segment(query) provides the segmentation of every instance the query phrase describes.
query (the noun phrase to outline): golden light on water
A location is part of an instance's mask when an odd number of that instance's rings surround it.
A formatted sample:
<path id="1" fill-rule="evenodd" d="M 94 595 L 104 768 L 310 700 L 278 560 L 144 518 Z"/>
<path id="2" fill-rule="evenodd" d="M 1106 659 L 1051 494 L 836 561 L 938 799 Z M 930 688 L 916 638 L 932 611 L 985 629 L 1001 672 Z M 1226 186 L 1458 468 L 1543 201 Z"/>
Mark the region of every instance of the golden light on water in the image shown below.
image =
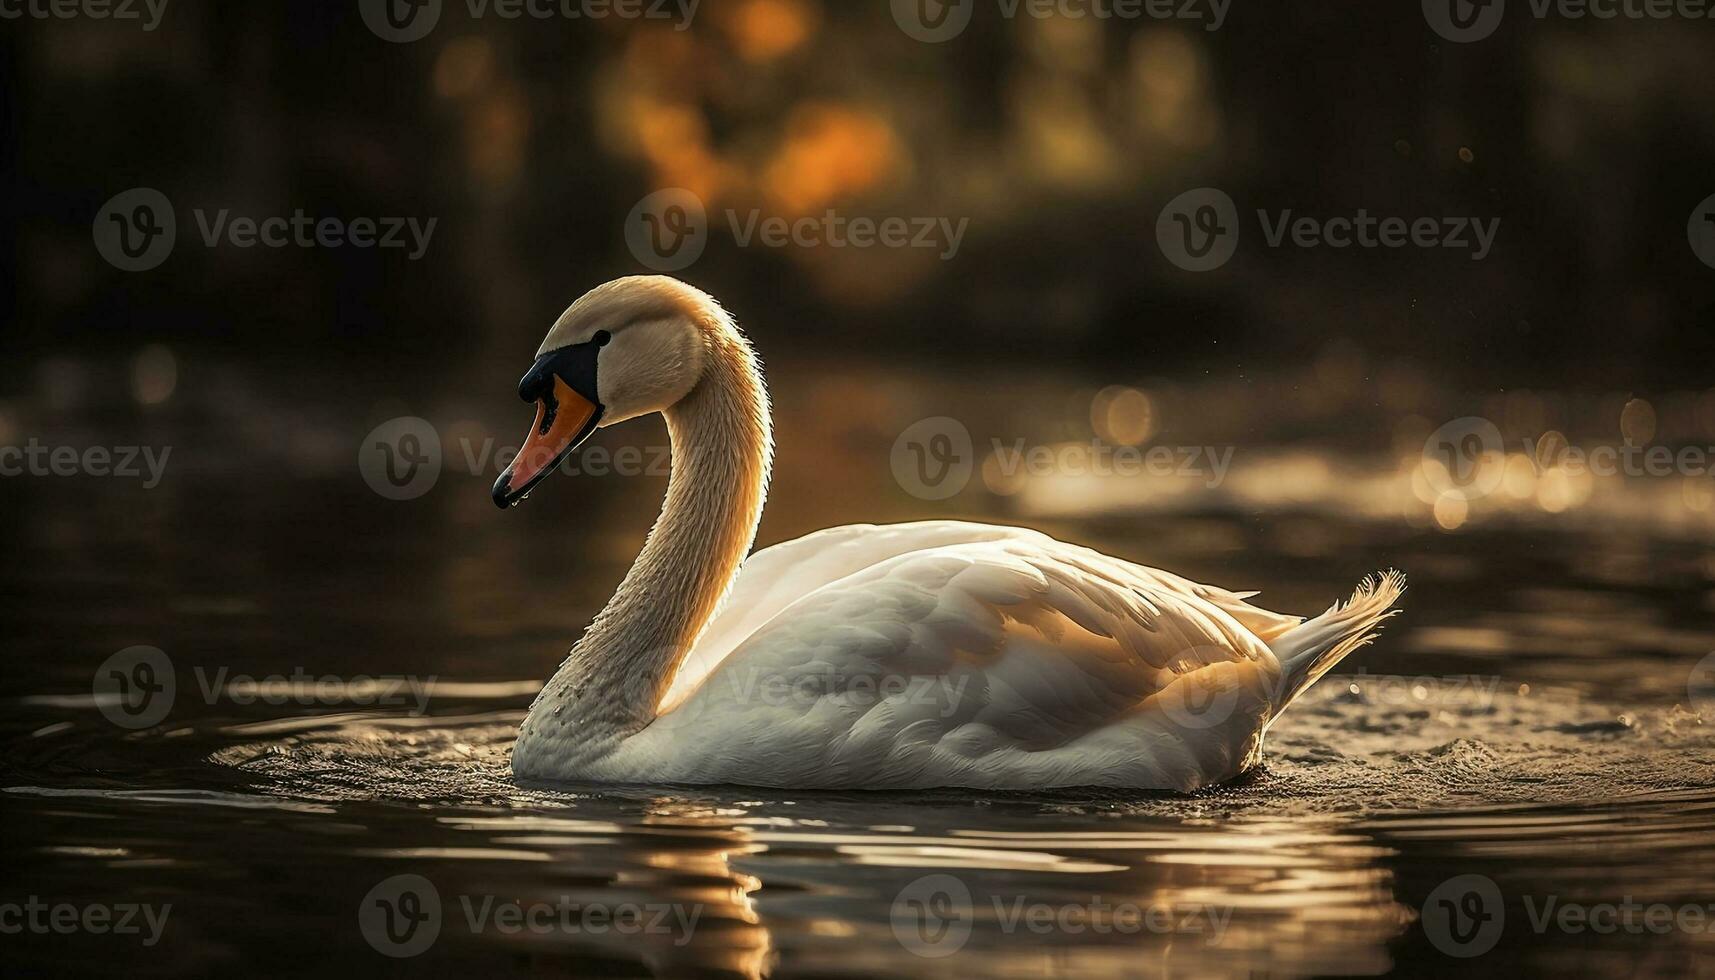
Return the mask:
<path id="1" fill-rule="evenodd" d="M 1650 443 L 1655 437 L 1657 425 L 1657 414 L 1651 403 L 1642 399 L 1634 398 L 1626 403 L 1621 412 L 1620 427 L 1623 439 L 1630 445 L 1644 445 Z"/>
<path id="2" fill-rule="evenodd" d="M 1143 392 L 1134 388 L 1122 386 L 1110 386 L 1099 391 L 1091 403 L 1091 426 L 1096 435 L 1107 442 L 1132 446 L 1139 445 L 1148 440 L 1155 432 L 1155 412 L 1151 399 Z"/>
<path id="3" fill-rule="evenodd" d="M 1529 457 L 1522 453 L 1513 453 L 1506 457 L 1505 472 L 1502 479 L 1502 488 L 1514 500 L 1528 500 L 1535 496 L 1537 478 L 1535 469 Z"/>
<path id="4" fill-rule="evenodd" d="M 800 48 L 817 27 L 818 11 L 800 0 L 747 0 L 736 6 L 725 20 L 724 25 L 736 52 L 747 62 L 762 63 L 775 60 Z"/>
<path id="5" fill-rule="evenodd" d="M 161 345 L 149 345 L 140 350 L 132 361 L 131 384 L 133 394 L 139 404 L 145 406 L 155 406 L 163 404 L 172 397 L 178 382 L 178 371 L 176 359 L 169 349 Z"/>
<path id="6" fill-rule="evenodd" d="M 459 98 L 473 94 L 487 82 L 492 69 L 493 55 L 491 44 L 483 37 L 463 37 L 449 41 L 436 58 L 434 70 L 434 84 L 437 95 L 443 98 Z"/>
<path id="7" fill-rule="evenodd" d="M 1469 512 L 1469 506 L 1465 498 L 1461 495 L 1450 493 L 1445 493 L 1438 496 L 1433 506 L 1433 515 L 1437 525 L 1446 530 L 1456 530 L 1466 522 Z"/>

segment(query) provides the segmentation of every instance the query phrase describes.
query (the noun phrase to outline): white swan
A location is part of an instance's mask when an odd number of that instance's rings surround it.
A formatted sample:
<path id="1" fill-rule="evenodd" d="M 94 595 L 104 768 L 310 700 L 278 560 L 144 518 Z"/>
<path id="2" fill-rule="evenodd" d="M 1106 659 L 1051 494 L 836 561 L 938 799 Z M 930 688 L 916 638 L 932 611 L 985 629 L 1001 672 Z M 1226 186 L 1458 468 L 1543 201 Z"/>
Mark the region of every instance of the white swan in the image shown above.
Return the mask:
<path id="1" fill-rule="evenodd" d="M 551 328 L 519 392 L 539 408 L 528 440 L 493 490 L 500 507 L 514 505 L 596 427 L 662 411 L 670 428 L 673 466 L 663 510 L 623 583 L 539 694 L 512 750 L 513 771 L 522 778 L 644 783 L 737 784 L 788 788 L 1030 788 L 1096 786 L 1189 790 L 1234 777 L 1259 761 L 1265 730 L 1286 706 L 1337 661 L 1368 640 L 1404 587 L 1397 572 L 1363 583 L 1350 600 L 1309 621 L 1253 607 L 1247 597 L 1016 528 L 947 521 L 827 529 L 745 558 L 760 518 L 773 453 L 768 402 L 755 355 L 726 312 L 709 295 L 668 277 L 632 277 L 603 284 L 576 301 Z"/>

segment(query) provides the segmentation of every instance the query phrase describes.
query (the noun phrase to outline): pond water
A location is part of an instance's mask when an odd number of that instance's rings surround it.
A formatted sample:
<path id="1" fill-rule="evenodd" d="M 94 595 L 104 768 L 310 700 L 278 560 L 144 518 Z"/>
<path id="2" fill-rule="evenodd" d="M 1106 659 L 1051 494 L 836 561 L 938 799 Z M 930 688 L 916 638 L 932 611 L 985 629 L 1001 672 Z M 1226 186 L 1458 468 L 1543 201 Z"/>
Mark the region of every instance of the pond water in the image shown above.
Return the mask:
<path id="1" fill-rule="evenodd" d="M 6 698 L 0 778 L 8 904 L 141 906 L 166 919 L 135 934 L 45 927 L 5 937 L 14 968 L 94 973 L 117 961 L 142 974 L 254 971 L 615 975 L 1045 975 L 1362 974 L 1483 968 L 1634 975 L 1715 975 L 1715 698 L 1694 672 L 1715 647 L 1715 549 L 1706 530 L 1503 518 L 1459 529 L 1218 495 L 1175 497 L 1172 506 L 1039 507 L 1030 494 L 969 494 L 948 506 L 909 499 L 888 483 L 886 445 L 782 425 L 782 470 L 761 536 L 764 544 L 831 523 L 963 515 L 1033 523 L 1066 538 L 1262 596 L 1275 609 L 1315 613 L 1371 570 L 1397 565 L 1412 576 L 1401 615 L 1274 727 L 1263 767 L 1236 784 L 1189 797 L 1154 793 L 797 793 L 739 788 L 518 786 L 507 769 L 508 746 L 535 690 L 621 576 L 660 497 L 657 475 L 557 478 L 516 512 L 495 512 L 482 479 L 451 463 L 432 493 L 404 502 L 371 493 L 352 458 L 364 430 L 399 411 L 386 404 L 271 426 L 237 414 L 158 421 L 141 436 L 176 446 L 180 469 L 149 493 L 115 479 L 11 480 L 4 485 Z M 172 686 L 166 713 L 141 725 L 96 691 L 110 657 L 139 645 L 161 651 L 152 677 L 121 660 L 123 677 Z M 435 406 L 436 425 L 476 437 L 526 422 Z M 782 415 L 820 397 L 786 391 Z"/>

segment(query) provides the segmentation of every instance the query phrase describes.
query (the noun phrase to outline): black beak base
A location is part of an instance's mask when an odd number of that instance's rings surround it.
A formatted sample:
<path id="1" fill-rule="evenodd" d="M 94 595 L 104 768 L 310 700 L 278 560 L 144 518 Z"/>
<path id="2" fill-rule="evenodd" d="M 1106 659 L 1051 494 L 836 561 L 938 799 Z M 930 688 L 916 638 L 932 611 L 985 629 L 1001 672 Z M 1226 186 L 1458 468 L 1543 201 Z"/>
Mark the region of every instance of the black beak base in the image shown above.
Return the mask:
<path id="1" fill-rule="evenodd" d="M 605 335 L 602 339 L 569 346 L 542 354 L 519 382 L 518 393 L 522 401 L 542 403 L 544 410 L 540 418 L 541 431 L 531 431 L 526 447 L 538 437 L 547 436 L 561 409 L 555 394 L 555 378 L 595 407 L 593 413 L 551 461 L 520 486 L 512 486 L 513 473 L 519 462 L 516 458 L 498 478 L 491 491 L 491 499 L 502 509 L 517 505 L 598 427 L 606 409 L 598 399 L 597 368 L 599 350 L 606 342 Z"/>

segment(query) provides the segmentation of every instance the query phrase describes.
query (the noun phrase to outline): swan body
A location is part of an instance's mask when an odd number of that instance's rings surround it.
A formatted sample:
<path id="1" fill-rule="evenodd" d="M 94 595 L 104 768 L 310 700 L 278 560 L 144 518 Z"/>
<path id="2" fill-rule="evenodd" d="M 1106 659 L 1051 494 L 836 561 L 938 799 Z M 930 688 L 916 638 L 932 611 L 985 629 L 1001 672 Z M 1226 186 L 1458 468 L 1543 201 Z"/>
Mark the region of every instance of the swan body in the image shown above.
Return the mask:
<path id="1" fill-rule="evenodd" d="M 625 581 L 535 700 L 513 749 L 512 768 L 521 778 L 636 783 L 735 784 L 801 789 L 1124 787 L 1188 791 L 1232 778 L 1260 761 L 1265 730 L 1315 679 L 1371 637 L 1404 587 L 1397 572 L 1364 582 L 1348 601 L 1309 621 L 1250 605 L 1249 598 L 1020 528 L 951 521 L 826 529 L 749 555 L 773 454 L 767 402 L 754 354 L 724 311 L 707 295 L 667 277 L 633 277 L 599 287 L 570 307 L 550 333 L 520 394 L 542 394 L 533 435 L 495 489 L 497 503 L 513 505 L 596 425 L 653 411 L 666 414 L 674 446 L 674 468 L 662 514 Z"/>

